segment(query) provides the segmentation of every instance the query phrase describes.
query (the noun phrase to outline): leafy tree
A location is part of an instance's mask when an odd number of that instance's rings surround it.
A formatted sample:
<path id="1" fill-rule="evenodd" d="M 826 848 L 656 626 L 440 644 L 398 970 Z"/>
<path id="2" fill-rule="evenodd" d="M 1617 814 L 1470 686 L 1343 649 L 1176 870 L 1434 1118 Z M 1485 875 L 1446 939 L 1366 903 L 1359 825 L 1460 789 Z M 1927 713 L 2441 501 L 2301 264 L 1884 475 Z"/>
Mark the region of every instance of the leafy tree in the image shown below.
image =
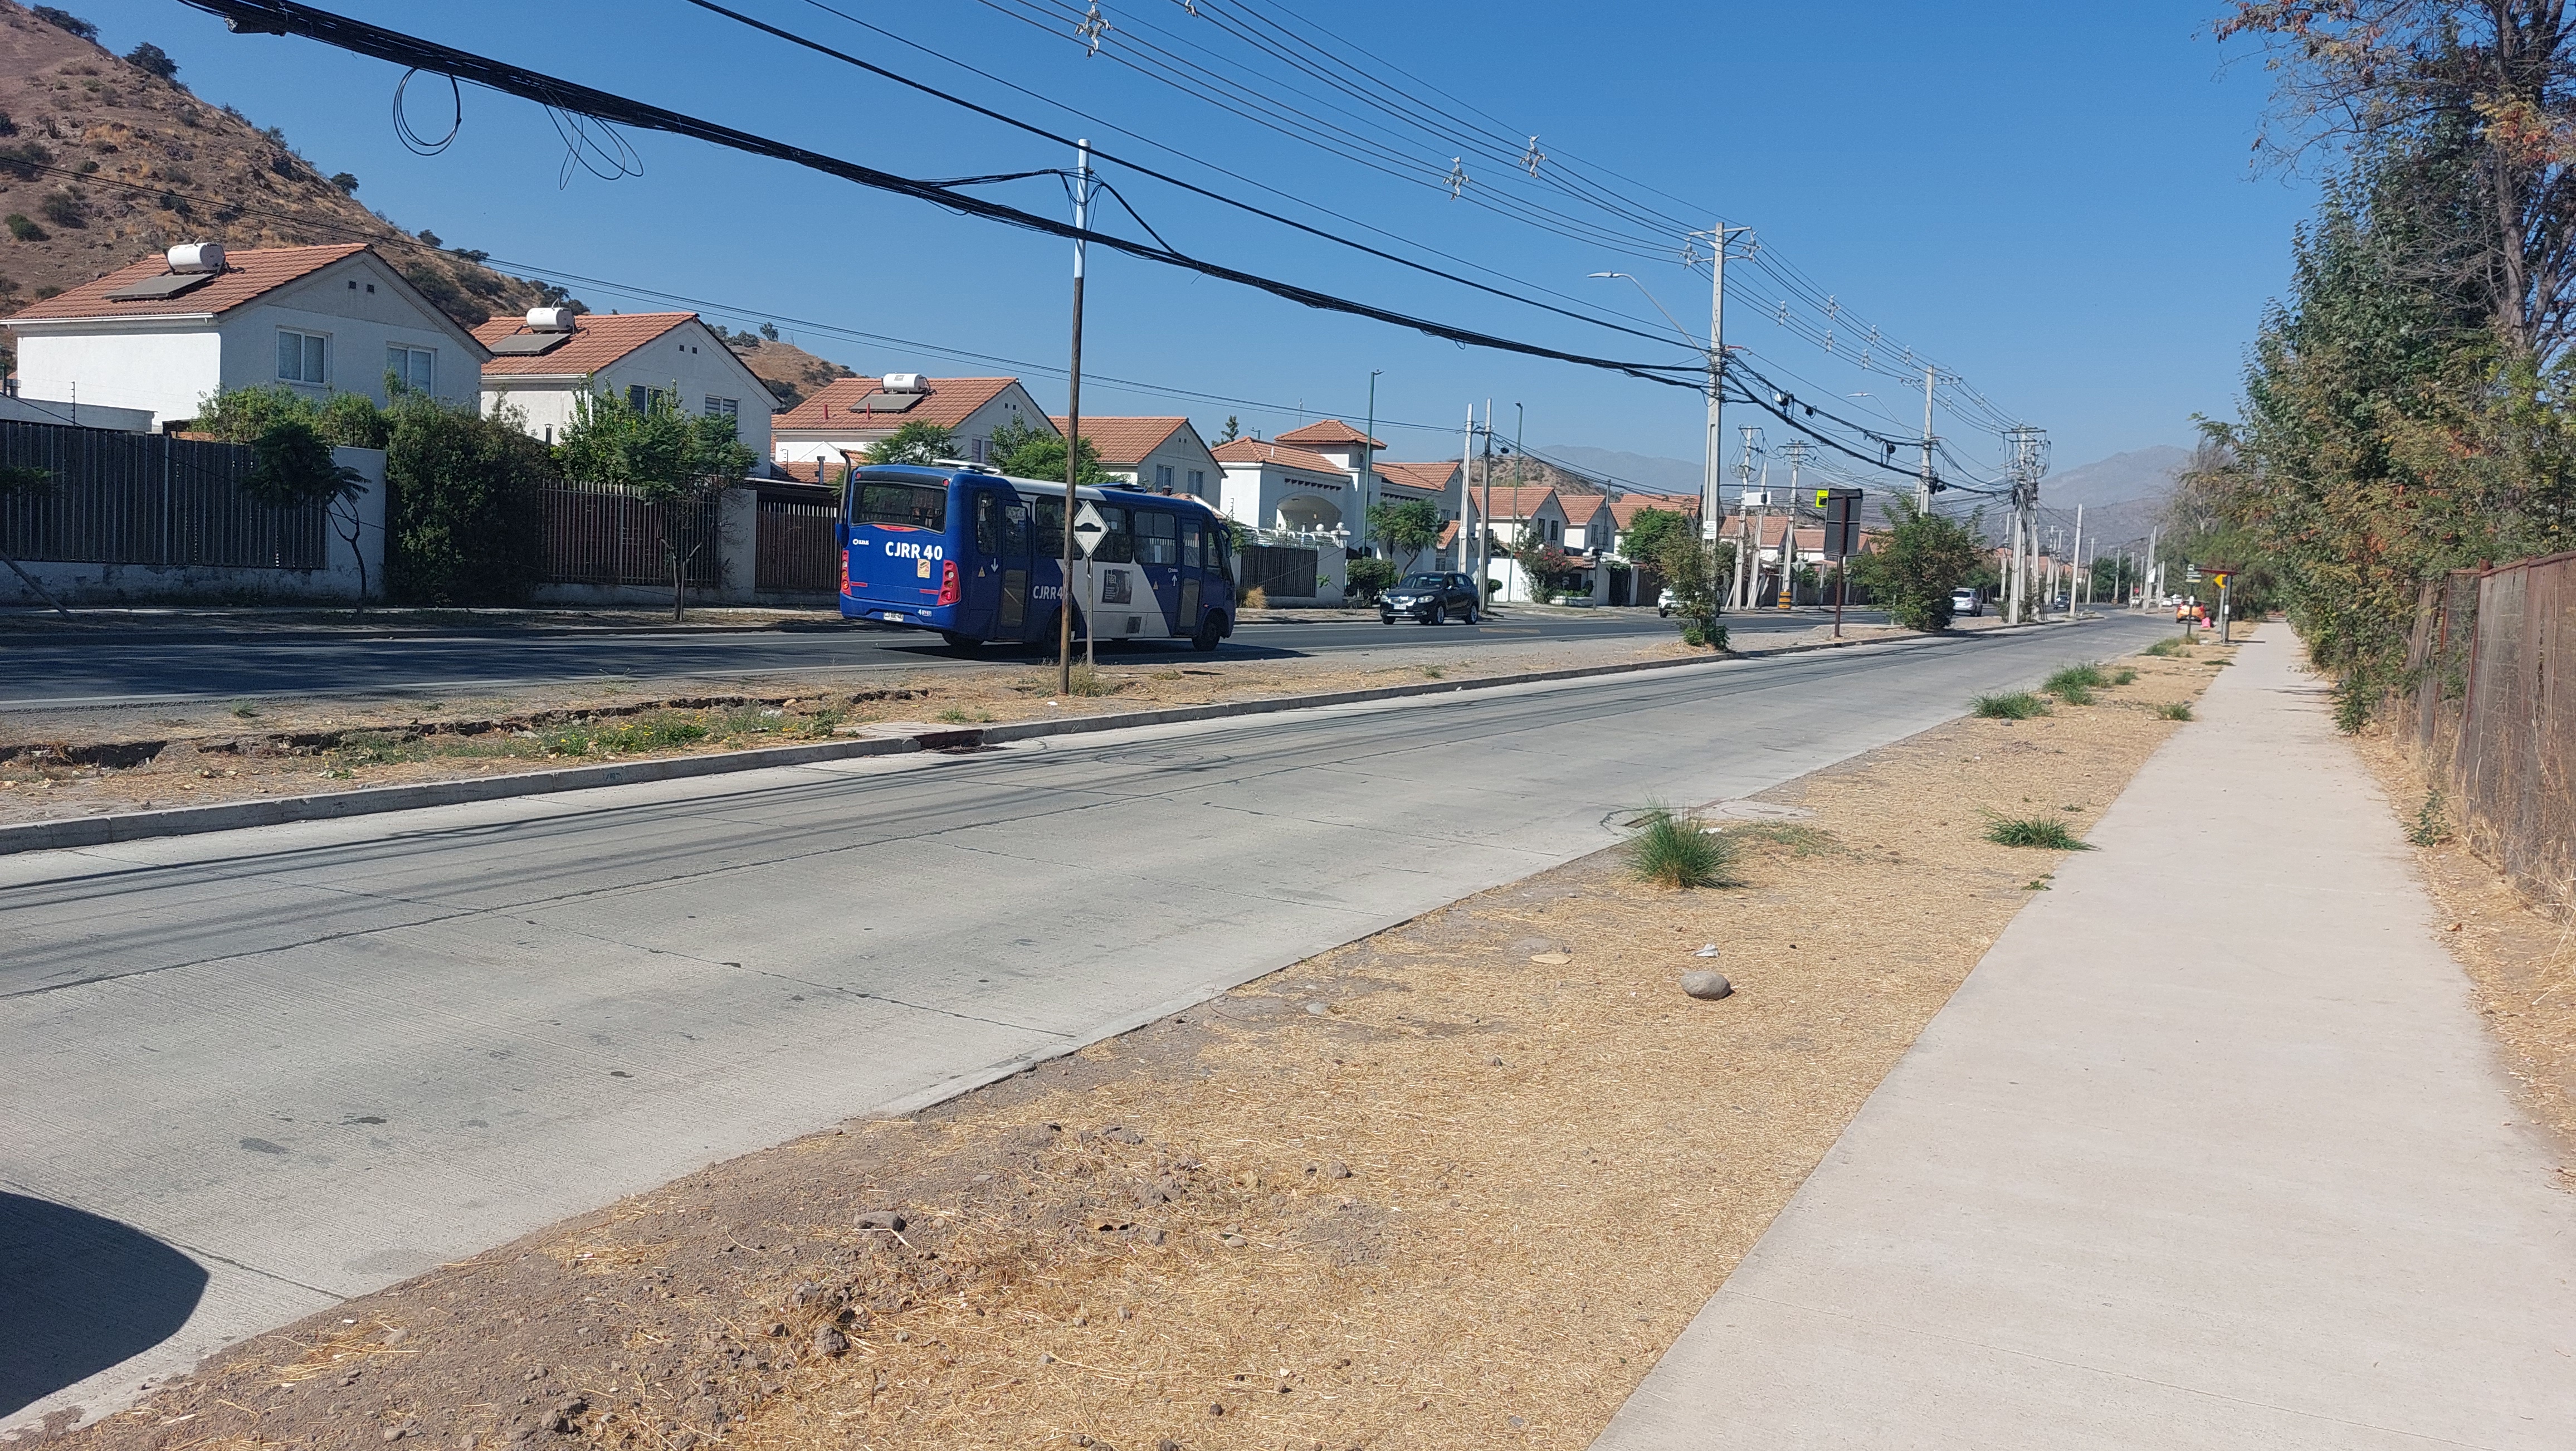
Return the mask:
<path id="1" fill-rule="evenodd" d="M 1853 579 L 1866 585 L 1874 600 L 1889 610 L 1892 621 L 1904 629 L 1923 631 L 1943 630 L 1951 623 L 1951 593 L 1974 574 L 1985 552 L 1978 521 L 1962 521 L 1919 509 L 1910 498 L 1893 497 L 1887 506 L 1891 524 L 1879 538 L 1877 549 L 1852 561 Z"/>
<path id="2" fill-rule="evenodd" d="M 1241 431 L 1238 417 L 1229 415 L 1222 431 L 1216 442 L 1221 443 L 1232 441 L 1240 435 Z"/>
<path id="3" fill-rule="evenodd" d="M 332 393 L 318 403 L 307 395 L 281 384 L 263 384 L 204 396 L 192 431 L 210 433 L 227 442 L 253 443 L 275 423 L 291 420 L 307 424 L 330 446 L 384 448 L 390 426 L 387 413 L 364 394 Z"/>
<path id="4" fill-rule="evenodd" d="M 329 177 L 330 182 L 345 194 L 352 195 L 360 187 L 359 179 L 351 173 L 344 171 Z"/>
<path id="5" fill-rule="evenodd" d="M 760 326 L 758 331 L 762 339 L 769 342 L 777 342 L 780 337 L 780 332 L 774 323 L 764 322 Z"/>
<path id="6" fill-rule="evenodd" d="M 1042 430 L 1013 419 L 996 430 L 988 453 L 995 467 L 1007 475 L 1041 481 L 1061 481 L 1066 475 L 1066 442 L 1052 430 Z M 1101 466 L 1092 438 L 1082 438 L 1077 480 L 1080 484 L 1097 486 L 1119 482 Z"/>
<path id="7" fill-rule="evenodd" d="M 123 58 L 129 63 L 160 80 L 173 80 L 180 67 L 156 44 L 144 42 L 139 44 Z"/>
<path id="8" fill-rule="evenodd" d="M 1406 559 L 1409 567 L 1426 550 L 1436 545 L 1447 524 L 1437 506 L 1427 500 L 1381 501 L 1370 507 L 1367 521 L 1372 534 Z"/>
<path id="9" fill-rule="evenodd" d="M 1633 562 L 1651 565 L 1659 559 L 1667 541 L 1675 537 L 1687 537 L 1691 532 L 1691 517 L 1681 512 L 1650 507 L 1640 509 L 1634 514 L 1621 542 L 1622 556 Z"/>
<path id="10" fill-rule="evenodd" d="M 70 33 L 81 39 L 95 43 L 98 35 L 97 26 L 58 7 L 47 5 L 31 6 L 31 14 L 38 19 Z"/>
<path id="11" fill-rule="evenodd" d="M 359 570 L 358 610 L 362 612 L 369 587 L 362 544 L 363 522 L 355 501 L 368 488 L 360 472 L 337 463 L 331 446 L 309 420 L 280 416 L 267 424 L 251 442 L 252 464 L 241 485 L 243 493 L 275 509 L 322 506 L 335 531 L 350 545 Z"/>
<path id="12" fill-rule="evenodd" d="M 1394 561 L 1365 556 L 1347 561 L 1345 573 L 1345 592 L 1363 602 L 1374 602 L 1382 591 L 1393 584 L 1401 573 Z"/>
<path id="13" fill-rule="evenodd" d="M 514 605 L 526 602 L 543 569 L 542 489 L 559 477 L 550 449 L 528 434 L 514 409 L 483 417 L 472 406 L 450 406 L 422 394 L 400 396 L 387 411 L 388 595 L 417 606 Z"/>
<path id="14" fill-rule="evenodd" d="M 941 458 L 956 457 L 956 437 L 954 429 L 918 420 L 905 421 L 890 437 L 867 446 L 867 462 L 879 464 L 930 464 Z"/>
<path id="15" fill-rule="evenodd" d="M 1675 616 L 1685 642 L 1720 649 L 1726 648 L 1726 631 L 1716 623 L 1722 608 L 1722 590 L 1734 567 L 1733 544 L 1722 543 L 1714 550 L 1688 530 L 1666 534 L 1652 565 L 1676 598 Z"/>
<path id="16" fill-rule="evenodd" d="M 756 456 L 738 440 L 733 419 L 686 414 L 676 406 L 677 387 L 654 391 L 643 408 L 585 390 L 575 397 L 574 417 L 555 452 L 564 474 L 582 481 L 619 487 L 664 509 L 666 552 L 673 568 L 674 621 L 684 618 L 686 566 L 709 543 L 712 531 L 700 522 L 708 504 L 745 475 Z"/>

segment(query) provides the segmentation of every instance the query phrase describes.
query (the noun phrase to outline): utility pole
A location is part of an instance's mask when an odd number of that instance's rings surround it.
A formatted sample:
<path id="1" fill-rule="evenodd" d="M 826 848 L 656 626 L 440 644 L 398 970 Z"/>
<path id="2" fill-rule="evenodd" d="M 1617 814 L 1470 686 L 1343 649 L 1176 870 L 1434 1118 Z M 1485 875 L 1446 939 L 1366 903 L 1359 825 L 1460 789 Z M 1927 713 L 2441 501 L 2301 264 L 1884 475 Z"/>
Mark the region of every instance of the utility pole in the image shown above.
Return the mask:
<path id="1" fill-rule="evenodd" d="M 2038 617 L 2035 572 L 2038 549 L 2036 510 L 2039 482 L 2047 467 L 2047 444 L 2045 431 L 2030 425 L 2017 425 L 2006 433 L 2012 449 L 2011 464 L 2013 515 L 2007 621 L 2020 624 Z"/>
<path id="2" fill-rule="evenodd" d="M 1063 515 L 1062 575 L 1059 590 L 1059 695 L 1066 698 L 1071 695 L 1071 651 L 1074 567 L 1076 558 L 1075 517 L 1078 506 L 1079 446 L 1085 268 L 1085 231 L 1090 180 L 1087 139 L 1079 139 L 1073 214 L 1075 233 L 1068 408 L 1068 454 Z M 1085 617 L 1086 653 L 1088 657 L 1092 632 Z"/>
<path id="3" fill-rule="evenodd" d="M 2081 571 L 2083 557 L 2083 504 L 2077 506 L 2074 528 L 2073 542 L 2070 550 L 2068 584 L 2068 616 L 2073 619 L 2077 614 L 2076 604 L 2077 579 Z"/>
<path id="4" fill-rule="evenodd" d="M 1458 520 L 1456 569 L 1463 574 L 1469 571 L 1469 522 L 1474 517 L 1477 529 L 1483 528 L 1483 520 L 1475 517 L 1473 487 L 1474 411 L 1472 403 L 1467 406 L 1466 424 L 1463 432 L 1460 477 L 1460 506 Z M 1474 582 L 1481 609 L 1484 599 L 1484 586 L 1481 577 Z"/>
<path id="5" fill-rule="evenodd" d="M 1916 504 L 1918 511 L 1929 512 L 1932 494 L 1932 474 L 1934 399 L 1936 370 L 1928 364 L 1925 369 L 1924 388 L 1925 397 L 1923 438 Z"/>
<path id="6" fill-rule="evenodd" d="M 1755 474 L 1754 455 L 1760 429 L 1755 426 L 1740 426 L 1742 445 L 1737 469 L 1739 490 L 1739 513 L 1745 519 L 1746 535 L 1739 550 L 1741 593 L 1738 608 L 1751 609 L 1760 595 L 1761 575 L 1760 552 L 1763 516 L 1754 512 L 1752 503 Z M 1767 513 L 1766 496 L 1761 505 Z"/>
<path id="7" fill-rule="evenodd" d="M 1723 517 L 1721 497 L 1723 424 L 1723 391 L 1726 369 L 1724 317 L 1726 265 L 1735 239 L 1751 235 L 1750 227 L 1729 228 L 1721 221 L 1706 232 L 1692 233 L 1693 237 L 1707 236 L 1712 242 L 1712 286 L 1705 408 L 1704 466 L 1701 526 L 1710 561 L 1709 582 L 1714 591 L 1714 567 Z"/>
<path id="8" fill-rule="evenodd" d="M 1369 383 L 1367 422 L 1362 440 L 1360 476 L 1358 482 L 1360 516 L 1357 534 L 1359 546 L 1365 554 L 1372 549 L 1370 513 L 1373 507 L 1376 481 L 1373 468 L 1374 398 L 1376 383 L 1383 370 L 1371 370 Z"/>
<path id="9" fill-rule="evenodd" d="M 2160 539 L 2160 526 L 2152 526 L 2145 568 L 2147 589 L 2141 596 L 2141 608 L 2152 608 L 2152 602 L 2159 593 L 2155 586 L 2158 569 L 2158 546 Z"/>
<path id="10" fill-rule="evenodd" d="M 1794 439 L 1783 447 L 1790 471 L 1789 499 L 1790 505 L 1789 522 L 1784 530 L 1783 551 L 1783 589 L 1794 600 L 1794 541 L 1796 512 L 1803 495 L 1801 483 L 1802 465 L 1810 454 L 1812 446 L 1806 439 Z M 1828 516 L 1828 528 L 1832 527 Z"/>
<path id="11" fill-rule="evenodd" d="M 1482 427 L 1483 447 L 1482 509 L 1477 539 L 1478 557 L 1476 580 L 1481 615 L 1486 580 L 1489 576 L 1493 541 L 1492 532 L 1492 456 L 1491 401 L 1489 397 L 1485 405 L 1485 420 Z"/>

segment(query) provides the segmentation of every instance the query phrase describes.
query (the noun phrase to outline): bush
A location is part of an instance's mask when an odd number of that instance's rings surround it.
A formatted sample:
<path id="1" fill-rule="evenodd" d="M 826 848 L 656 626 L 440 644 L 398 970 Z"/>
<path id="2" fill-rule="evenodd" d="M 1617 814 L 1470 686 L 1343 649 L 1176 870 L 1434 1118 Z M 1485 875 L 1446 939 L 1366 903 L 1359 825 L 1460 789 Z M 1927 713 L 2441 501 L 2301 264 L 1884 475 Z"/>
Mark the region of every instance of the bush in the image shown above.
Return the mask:
<path id="1" fill-rule="evenodd" d="M 149 42 L 139 44 L 124 57 L 127 62 L 150 75 L 163 80 L 173 80 L 180 67 L 159 46 Z"/>
<path id="2" fill-rule="evenodd" d="M 1971 714 L 1979 718 L 2021 720 L 2047 715 L 2051 712 L 2046 701 L 2034 693 L 2024 691 L 1978 696 L 1971 703 Z"/>
<path id="3" fill-rule="evenodd" d="M 19 212 L 6 215 L 5 224 L 12 236 L 23 243 L 46 240 L 50 234 L 28 217 Z"/>
<path id="4" fill-rule="evenodd" d="M 1854 579 L 1885 607 L 1896 625 L 1912 631 L 1946 630 L 1951 621 L 1950 593 L 1978 570 L 1986 554 L 1974 522 L 1957 520 L 1918 510 L 1909 498 L 1891 497 L 1886 506 L 1892 525 L 1878 540 L 1876 549 L 1861 556 L 1853 568 Z"/>
<path id="5" fill-rule="evenodd" d="M 2190 655 L 2190 646 L 2179 638 L 2168 637 L 2159 640 L 2147 647 L 2143 653 L 2148 655 L 2166 658 L 2182 657 Z"/>
<path id="6" fill-rule="evenodd" d="M 1697 820 L 1654 806 L 1641 815 L 1626 846 L 1631 872 L 1640 880 L 1675 889 L 1730 886 L 1737 884 L 1724 874 L 1735 853 L 1734 844 L 1707 831 Z"/>
<path id="7" fill-rule="evenodd" d="M 2334 719 L 2339 732 L 2346 735 L 2358 735 L 2366 729 L 2374 712 L 2377 687 L 2367 672 L 2355 670 L 2337 679 L 2334 689 L 2335 704 Z"/>
<path id="8" fill-rule="evenodd" d="M 543 569 L 541 490 L 557 477 L 548 449 L 520 428 L 513 414 L 484 418 L 470 405 L 452 408 L 420 395 L 407 395 L 387 410 L 388 592 L 400 603 L 449 606 L 525 604 Z"/>
<path id="9" fill-rule="evenodd" d="M 1345 593 L 1364 602 L 1374 602 L 1382 591 L 1395 583 L 1400 574 L 1398 568 L 1392 560 L 1365 557 L 1348 561 L 1346 566 Z"/>
<path id="10" fill-rule="evenodd" d="M 98 31 L 95 25 L 58 7 L 46 5 L 36 5 L 31 8 L 31 14 L 37 19 L 66 31 L 81 39 L 96 43 Z"/>
<path id="11" fill-rule="evenodd" d="M 85 228 L 88 219 L 80 198 L 67 191 L 59 190 L 46 196 L 39 206 L 39 212 L 49 221 L 66 228 L 76 229 Z"/>
<path id="12" fill-rule="evenodd" d="M 2019 819 L 1997 819 L 1992 822 L 1984 834 L 1986 840 L 2000 845 L 2069 851 L 2094 849 L 2072 834 L 2061 820 L 2045 816 Z"/>
<path id="13" fill-rule="evenodd" d="M 29 140 L 0 146 L 0 174 L 23 180 L 36 180 L 40 174 L 39 168 L 52 166 L 54 154 L 40 142 Z"/>
<path id="14" fill-rule="evenodd" d="M 1071 667 L 1069 693 L 1079 697 L 1102 697 L 1117 694 L 1126 688 L 1126 683 L 1100 674 L 1091 664 L 1079 664 Z"/>

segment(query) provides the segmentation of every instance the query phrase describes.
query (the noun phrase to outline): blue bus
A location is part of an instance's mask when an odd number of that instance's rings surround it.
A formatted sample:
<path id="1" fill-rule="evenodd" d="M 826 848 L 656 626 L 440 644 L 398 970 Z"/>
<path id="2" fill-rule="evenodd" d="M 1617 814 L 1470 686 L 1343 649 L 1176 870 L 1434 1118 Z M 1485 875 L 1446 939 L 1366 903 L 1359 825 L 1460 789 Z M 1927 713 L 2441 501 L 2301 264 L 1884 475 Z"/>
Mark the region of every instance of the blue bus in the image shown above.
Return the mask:
<path id="1" fill-rule="evenodd" d="M 1063 599 L 1064 483 L 1017 479 L 977 465 L 865 465 L 845 473 L 839 603 L 842 616 L 935 631 L 959 653 L 974 653 L 987 645 L 1053 645 Z M 1197 651 L 1212 651 L 1233 632 L 1236 615 L 1232 537 L 1225 519 L 1196 498 L 1114 487 L 1082 487 L 1077 500 L 1096 506 L 1108 528 L 1088 560 L 1077 560 L 1072 590 L 1075 637 L 1095 630 L 1097 641 L 1187 639 Z"/>

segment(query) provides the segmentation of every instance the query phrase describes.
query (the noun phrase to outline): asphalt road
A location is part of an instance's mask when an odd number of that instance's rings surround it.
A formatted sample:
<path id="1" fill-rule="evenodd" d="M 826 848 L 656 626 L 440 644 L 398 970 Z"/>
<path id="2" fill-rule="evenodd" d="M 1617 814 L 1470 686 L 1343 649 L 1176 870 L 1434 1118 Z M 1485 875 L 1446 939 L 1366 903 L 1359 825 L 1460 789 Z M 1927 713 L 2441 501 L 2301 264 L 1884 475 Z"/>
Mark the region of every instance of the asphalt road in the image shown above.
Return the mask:
<path id="1" fill-rule="evenodd" d="M 0 859 L 0 1385 L 0 1423 L 69 1403 L 108 1407 L 220 1345 L 721 1159 L 850 1117 L 923 1103 L 1114 1032 L 1447 902 L 1601 848 L 1621 807 L 1739 797 L 1954 717 L 1970 694 L 2030 682 L 2058 664 L 2138 648 L 2162 626 L 2121 619 L 2039 631 L 1888 643 L 1607 678 L 1036 742 L 983 754 L 874 759 Z"/>
<path id="2" fill-rule="evenodd" d="M 935 668 L 960 663 L 933 634 L 877 628 L 824 626 L 809 630 L 764 631 L 387 633 L 379 636 L 349 632 L 201 633 L 159 641 L 122 634 L 111 641 L 13 642 L 1 646 L 0 709 L 127 705 L 304 694 L 392 694 L 604 679 L 618 680 L 744 678 L 776 674 Z M 1245 625 L 1219 651 L 1220 658 L 1284 657 L 1411 646 L 1463 646 L 1670 636 L 1674 627 L 1648 611 L 1604 610 L 1580 615 L 1547 611 L 1508 614 L 1476 626 L 1336 621 Z M 1729 615 L 1726 622 L 1739 638 L 1804 631 L 1820 621 L 1814 611 Z M 1120 646 L 1115 659 L 1191 654 L 1186 641 Z M 1847 619 L 1878 620 L 1876 613 L 1853 611 Z"/>

